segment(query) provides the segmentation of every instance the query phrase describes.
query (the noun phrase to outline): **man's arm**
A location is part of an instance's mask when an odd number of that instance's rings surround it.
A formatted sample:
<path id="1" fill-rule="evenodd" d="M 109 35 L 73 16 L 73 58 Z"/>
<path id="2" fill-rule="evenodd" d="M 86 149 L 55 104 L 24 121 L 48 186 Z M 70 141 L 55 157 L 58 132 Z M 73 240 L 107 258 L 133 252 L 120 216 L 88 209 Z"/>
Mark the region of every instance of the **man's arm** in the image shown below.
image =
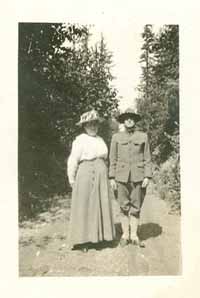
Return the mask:
<path id="1" fill-rule="evenodd" d="M 145 177 L 150 178 L 152 177 L 152 171 L 151 156 L 149 142 L 147 134 L 146 137 L 144 149 L 144 158 L 145 170 L 145 174 L 144 172 Z"/>
<path id="2" fill-rule="evenodd" d="M 152 176 L 151 161 L 150 145 L 149 147 L 149 144 L 148 137 L 146 134 L 146 137 L 144 149 L 144 178 L 142 184 L 142 188 L 146 188 L 149 183 L 149 178 L 153 177 Z"/>

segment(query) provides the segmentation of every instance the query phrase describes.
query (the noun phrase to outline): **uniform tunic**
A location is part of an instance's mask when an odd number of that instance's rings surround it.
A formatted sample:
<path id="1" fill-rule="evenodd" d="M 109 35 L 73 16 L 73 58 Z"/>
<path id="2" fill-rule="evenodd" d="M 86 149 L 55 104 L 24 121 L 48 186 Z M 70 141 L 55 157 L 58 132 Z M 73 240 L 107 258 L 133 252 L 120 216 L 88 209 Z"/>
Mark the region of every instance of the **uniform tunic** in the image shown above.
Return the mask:
<path id="1" fill-rule="evenodd" d="M 120 182 L 126 182 L 130 181 L 137 182 L 142 181 L 146 177 L 152 177 L 151 162 L 151 157 L 149 145 L 148 138 L 146 133 L 140 131 L 136 131 L 132 133 L 128 133 L 124 131 L 113 135 L 111 143 L 110 156 L 110 169 L 109 174 L 110 178 L 114 178 Z"/>
<path id="2" fill-rule="evenodd" d="M 133 133 L 129 133 L 125 131 L 114 134 L 111 142 L 110 159 L 110 167 L 109 176 L 117 181 L 118 189 L 118 198 L 122 213 L 129 214 L 139 217 L 145 194 L 146 189 L 141 187 L 143 179 L 146 177 L 152 177 L 151 164 L 151 156 L 149 146 L 148 138 L 146 133 L 139 131 L 134 131 Z"/>
<path id="3" fill-rule="evenodd" d="M 114 223 L 113 221 L 111 201 L 109 195 L 109 188 L 107 168 L 105 162 L 108 152 L 107 147 L 102 138 L 98 136 L 94 137 L 86 134 L 82 134 L 77 137 L 73 143 L 71 153 L 68 160 L 68 174 L 69 182 L 74 184 L 72 194 L 69 236 L 69 242 L 70 246 L 89 242 L 93 242 L 93 243 L 105 240 L 110 241 L 114 239 L 115 235 Z"/>

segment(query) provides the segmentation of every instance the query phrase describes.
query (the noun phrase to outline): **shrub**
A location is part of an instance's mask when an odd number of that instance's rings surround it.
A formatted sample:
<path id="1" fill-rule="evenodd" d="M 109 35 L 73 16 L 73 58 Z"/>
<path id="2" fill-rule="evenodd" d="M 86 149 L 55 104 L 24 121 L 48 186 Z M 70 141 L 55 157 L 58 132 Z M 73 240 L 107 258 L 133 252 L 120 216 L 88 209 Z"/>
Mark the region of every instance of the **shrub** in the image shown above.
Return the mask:
<path id="1" fill-rule="evenodd" d="M 161 165 L 159 169 L 155 170 L 154 180 L 161 199 L 162 199 L 170 203 L 171 211 L 180 213 L 181 212 L 180 191 L 180 165 L 178 155 L 173 155 L 175 156 L 170 157 L 166 162 Z"/>

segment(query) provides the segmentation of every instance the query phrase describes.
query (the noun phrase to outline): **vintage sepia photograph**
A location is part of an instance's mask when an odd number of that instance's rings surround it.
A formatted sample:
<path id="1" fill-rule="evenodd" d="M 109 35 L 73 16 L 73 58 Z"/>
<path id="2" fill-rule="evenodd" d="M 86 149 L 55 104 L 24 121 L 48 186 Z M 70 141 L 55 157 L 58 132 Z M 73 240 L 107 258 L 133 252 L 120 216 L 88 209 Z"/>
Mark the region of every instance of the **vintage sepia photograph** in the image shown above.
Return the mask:
<path id="1" fill-rule="evenodd" d="M 110 27 L 92 23 L 75 23 L 66 21 L 58 23 L 18 22 L 18 183 L 19 277 L 154 276 L 178 276 L 182 275 L 181 220 L 179 95 L 179 24 L 130 24 L 129 22 Z"/>

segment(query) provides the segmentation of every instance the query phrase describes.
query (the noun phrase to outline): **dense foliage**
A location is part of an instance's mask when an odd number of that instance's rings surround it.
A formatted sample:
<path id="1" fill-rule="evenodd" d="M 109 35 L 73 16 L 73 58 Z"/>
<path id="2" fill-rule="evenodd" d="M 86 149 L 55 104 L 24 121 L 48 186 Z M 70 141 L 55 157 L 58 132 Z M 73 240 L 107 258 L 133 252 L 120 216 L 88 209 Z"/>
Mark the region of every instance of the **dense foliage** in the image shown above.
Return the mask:
<path id="1" fill-rule="evenodd" d="M 177 203 L 177 206 L 180 206 L 180 192 L 179 137 L 179 29 L 177 25 L 164 25 L 157 34 L 154 33 L 152 25 L 146 25 L 142 34 L 143 40 L 141 59 L 142 75 L 141 82 L 138 88 L 140 94 L 137 100 L 137 106 L 138 110 L 143 116 L 143 120 L 141 123 L 142 128 L 146 130 L 150 136 L 153 159 L 155 163 L 159 166 L 160 172 L 155 175 L 158 186 L 162 194 L 165 188 L 165 198 L 170 193 L 175 192 L 174 199 Z"/>
<path id="2" fill-rule="evenodd" d="M 73 24 L 29 23 L 19 23 L 19 135 L 19 214 L 21 219 L 25 215 L 29 217 L 46 208 L 49 202 L 47 198 L 51 197 L 53 194 L 65 192 L 68 186 L 66 176 L 66 159 L 70 151 L 72 141 L 79 132 L 75 124 L 82 113 L 93 108 L 97 109 L 102 116 L 110 116 L 117 107 L 117 92 L 111 85 L 113 77 L 111 73 L 112 55 L 107 49 L 103 37 L 94 47 L 90 46 L 90 27 Z"/>

